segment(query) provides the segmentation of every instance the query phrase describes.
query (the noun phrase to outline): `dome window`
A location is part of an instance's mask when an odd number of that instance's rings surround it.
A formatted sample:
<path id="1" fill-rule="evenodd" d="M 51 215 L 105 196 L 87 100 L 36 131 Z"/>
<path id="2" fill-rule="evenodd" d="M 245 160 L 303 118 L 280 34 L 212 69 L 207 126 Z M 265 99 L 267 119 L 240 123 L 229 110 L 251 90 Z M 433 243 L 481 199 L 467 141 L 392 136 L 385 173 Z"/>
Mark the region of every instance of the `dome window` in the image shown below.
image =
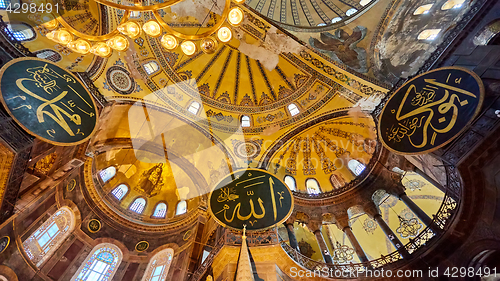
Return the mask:
<path id="1" fill-rule="evenodd" d="M 182 200 L 184 201 L 180 201 L 177 205 L 176 211 L 176 215 L 181 215 L 186 213 L 187 211 L 187 205 L 186 201 Z"/>
<path id="2" fill-rule="evenodd" d="M 284 180 L 285 184 L 290 188 L 288 189 L 295 191 L 297 190 L 296 186 L 296 182 L 294 178 L 292 176 L 286 175 L 284 178 Z"/>
<path id="3" fill-rule="evenodd" d="M 113 166 L 111 166 L 105 169 L 100 171 L 99 174 L 99 175 L 104 183 L 105 183 L 115 176 L 116 174 L 116 168 Z"/>
<path id="4" fill-rule="evenodd" d="M 359 176 L 363 171 L 365 169 L 365 165 L 363 164 L 357 160 L 356 160 L 353 159 L 348 162 L 348 167 L 355 176 Z"/>
<path id="5" fill-rule="evenodd" d="M 167 205 L 164 203 L 159 203 L 156 207 L 154 213 L 153 212 L 153 217 L 160 218 L 165 218 L 167 209 Z"/>
<path id="6" fill-rule="evenodd" d="M 128 187 L 124 184 L 121 184 L 116 187 L 116 188 L 112 190 L 112 194 L 119 200 L 120 200 L 126 195 L 128 191 Z"/>
<path id="7" fill-rule="evenodd" d="M 244 114 L 241 118 L 241 126 L 244 127 L 250 127 L 251 125 L 250 117 L 245 115 Z"/>
<path id="8" fill-rule="evenodd" d="M 146 202 L 144 198 L 137 198 L 132 204 L 129 209 L 132 211 L 137 212 L 135 213 L 141 214 L 145 208 Z"/>
<path id="9" fill-rule="evenodd" d="M 321 191 L 318 181 L 314 179 L 308 179 L 306 180 L 306 184 L 307 192 L 310 194 L 315 195 L 321 193 Z"/>
<path id="10" fill-rule="evenodd" d="M 418 40 L 426 40 L 431 41 L 437 38 L 439 33 L 440 33 L 441 29 L 429 29 L 422 31 L 418 36 Z"/>
<path id="11" fill-rule="evenodd" d="M 350 16 L 356 13 L 358 10 L 354 8 L 352 8 L 348 10 L 347 9 L 346 14 L 348 16 Z"/>
<path id="12" fill-rule="evenodd" d="M 449 0 L 443 4 L 441 8 L 441 10 L 458 9 L 462 7 L 465 1 L 466 0 Z"/>
<path id="13" fill-rule="evenodd" d="M 433 5 L 434 4 L 428 4 L 420 6 L 415 10 L 416 11 L 412 14 L 415 15 L 428 14 Z"/>
<path id="14" fill-rule="evenodd" d="M 331 21 L 332 25 L 334 23 L 336 23 L 342 20 L 342 18 L 340 17 L 336 17 L 332 19 Z"/>
<path id="15" fill-rule="evenodd" d="M 159 71 L 160 68 L 159 67 L 158 63 L 155 62 L 155 61 L 151 61 L 149 62 L 144 64 L 143 67 L 147 74 L 150 75 L 151 75 Z"/>
<path id="16" fill-rule="evenodd" d="M 31 40 L 35 38 L 35 33 L 33 29 L 30 25 L 24 23 L 20 23 L 18 24 L 7 24 L 7 30 L 9 31 L 12 38 L 18 41 L 27 41 Z"/>
<path id="17" fill-rule="evenodd" d="M 195 115 L 197 115 L 199 110 L 201 106 L 199 102 L 193 101 L 190 105 L 187 110 L 191 113 Z"/>
<path id="18" fill-rule="evenodd" d="M 299 109 L 298 108 L 295 104 L 291 103 L 293 104 L 288 105 L 288 111 L 290 112 L 291 116 L 294 116 L 300 113 Z"/>

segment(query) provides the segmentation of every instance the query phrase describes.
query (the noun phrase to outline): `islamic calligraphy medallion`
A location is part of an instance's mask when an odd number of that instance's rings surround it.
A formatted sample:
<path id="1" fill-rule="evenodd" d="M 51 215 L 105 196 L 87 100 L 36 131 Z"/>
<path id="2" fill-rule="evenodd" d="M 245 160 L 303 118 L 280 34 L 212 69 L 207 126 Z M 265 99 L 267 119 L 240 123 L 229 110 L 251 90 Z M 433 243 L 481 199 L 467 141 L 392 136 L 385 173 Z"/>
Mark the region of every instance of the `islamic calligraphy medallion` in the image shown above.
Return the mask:
<path id="1" fill-rule="evenodd" d="M 235 172 L 227 176 L 219 182 L 211 193 L 209 199 L 209 211 L 218 223 L 225 227 L 237 230 L 242 230 L 245 224 L 247 230 L 262 230 L 267 229 L 281 223 L 287 219 L 293 210 L 293 195 L 287 186 L 278 178 L 264 170 L 256 169 L 243 169 Z"/>
<path id="2" fill-rule="evenodd" d="M 95 132 L 98 119 L 96 106 L 91 96 L 83 84 L 72 73 L 60 68 L 57 64 L 44 60 L 30 57 L 12 60 L 3 67 L 0 72 L 0 82 L 1 100 L 11 117 L 24 129 L 30 134 L 54 145 L 71 146 L 87 141 Z"/>
<path id="3" fill-rule="evenodd" d="M 387 102 L 380 115 L 379 132 L 383 145 L 393 152 L 400 154 L 424 154 L 435 150 L 447 144 L 462 132 L 473 120 L 480 110 L 484 96 L 484 87 L 480 78 L 474 73 L 466 69 L 457 67 L 446 67 L 427 72 L 412 79 L 399 88 Z"/>

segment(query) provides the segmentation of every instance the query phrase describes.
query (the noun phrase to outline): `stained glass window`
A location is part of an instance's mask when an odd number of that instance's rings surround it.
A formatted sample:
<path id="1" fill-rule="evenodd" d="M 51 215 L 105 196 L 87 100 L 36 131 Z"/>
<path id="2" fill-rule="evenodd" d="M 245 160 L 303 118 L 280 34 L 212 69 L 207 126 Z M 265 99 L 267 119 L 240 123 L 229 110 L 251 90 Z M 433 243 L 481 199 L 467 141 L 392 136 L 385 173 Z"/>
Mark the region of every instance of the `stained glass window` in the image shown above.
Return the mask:
<path id="1" fill-rule="evenodd" d="M 74 281 L 102 281 L 111 280 L 121 262 L 122 258 L 122 253 L 120 249 L 116 246 L 112 244 L 107 243 L 103 243 L 98 245 L 93 249 L 91 253 L 80 267 L 71 280 Z"/>
<path id="2" fill-rule="evenodd" d="M 165 218 L 167 207 L 168 206 L 164 203 L 158 203 L 153 214 L 154 217 L 161 218 Z"/>
<path id="3" fill-rule="evenodd" d="M 180 201 L 177 205 L 176 211 L 176 215 L 180 215 L 186 213 L 187 211 L 187 205 L 186 201 Z"/>
<path id="4" fill-rule="evenodd" d="M 356 160 L 353 159 L 348 162 L 348 166 L 351 171 L 355 176 L 359 176 L 363 171 L 365 169 L 365 165 L 364 165 L 357 160 Z"/>
<path id="5" fill-rule="evenodd" d="M 140 214 L 142 213 L 146 204 L 146 200 L 143 198 L 137 198 L 131 205 L 129 209 L 132 211 L 133 211 Z"/>
<path id="6" fill-rule="evenodd" d="M 105 169 L 100 171 L 99 174 L 99 175 L 103 181 L 104 182 L 106 182 L 115 176 L 116 172 L 116 168 L 112 166 L 109 167 Z"/>
<path id="7" fill-rule="evenodd" d="M 348 10 L 347 9 L 346 14 L 348 16 L 350 16 L 356 13 L 358 10 L 354 8 L 352 8 Z"/>
<path id="8" fill-rule="evenodd" d="M 191 112 L 191 113 L 196 115 L 198 113 L 200 106 L 199 102 L 193 101 L 190 106 L 189 105 L 188 111 Z"/>
<path id="9" fill-rule="evenodd" d="M 166 279 L 172 259 L 174 253 L 173 249 L 168 248 L 159 252 L 152 257 L 149 263 L 145 273 L 141 281 L 162 281 L 166 280 Z"/>
<path id="10" fill-rule="evenodd" d="M 143 67 L 147 74 L 150 75 L 151 75 L 159 71 L 159 65 L 155 61 L 151 61 L 149 62 L 144 64 Z"/>
<path id="11" fill-rule="evenodd" d="M 241 126 L 244 127 L 249 127 L 251 126 L 250 117 L 245 115 L 244 114 L 241 118 Z"/>
<path id="12" fill-rule="evenodd" d="M 287 175 L 284 177 L 284 181 L 285 183 L 290 189 L 291 190 L 295 191 L 296 189 L 296 182 L 294 178 L 291 176 Z"/>
<path id="13" fill-rule="evenodd" d="M 295 104 L 292 104 L 288 105 L 288 111 L 290 112 L 291 116 L 294 116 L 300 113 L 300 112 L 296 105 Z"/>
<path id="14" fill-rule="evenodd" d="M 124 184 L 121 184 L 117 186 L 117 187 L 112 190 L 112 194 L 119 200 L 120 200 L 126 195 L 128 191 L 128 187 Z"/>
<path id="15" fill-rule="evenodd" d="M 55 250 L 61 245 L 74 228 L 75 222 L 74 213 L 67 207 L 62 207 L 46 221 L 27 239 L 23 243 L 23 247 L 28 256 L 36 266 L 40 266 L 46 259 L 52 255 Z"/>
<path id="16" fill-rule="evenodd" d="M 12 37 L 18 41 L 25 41 L 33 39 L 35 37 L 35 33 L 30 25 L 23 23 L 19 23 L 21 24 L 8 24 L 7 27 L 8 29 L 11 33 Z"/>
<path id="17" fill-rule="evenodd" d="M 306 180 L 306 184 L 307 192 L 310 194 L 318 194 L 321 192 L 319 184 L 315 179 L 308 179 Z"/>

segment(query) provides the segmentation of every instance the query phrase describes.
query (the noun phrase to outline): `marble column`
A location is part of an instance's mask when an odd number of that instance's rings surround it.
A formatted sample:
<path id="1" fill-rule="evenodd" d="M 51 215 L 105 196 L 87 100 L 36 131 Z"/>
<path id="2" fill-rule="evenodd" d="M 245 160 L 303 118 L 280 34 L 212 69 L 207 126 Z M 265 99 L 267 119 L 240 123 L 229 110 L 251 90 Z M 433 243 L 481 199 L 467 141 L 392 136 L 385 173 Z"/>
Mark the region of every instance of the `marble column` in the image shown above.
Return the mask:
<path id="1" fill-rule="evenodd" d="M 404 202 L 407 207 L 414 213 L 416 214 L 419 219 L 435 233 L 438 234 L 442 232 L 442 228 L 441 230 L 426 213 L 407 196 L 407 194 L 403 192 L 403 193 L 399 195 L 399 199 Z"/>
<path id="2" fill-rule="evenodd" d="M 368 263 L 369 261 L 361 246 L 358 241 L 354 235 L 350 226 L 349 225 L 349 220 L 347 216 L 343 218 L 337 218 L 337 225 L 347 236 L 355 252 L 359 258 L 362 263 Z"/>
<path id="3" fill-rule="evenodd" d="M 300 252 L 297 239 L 294 232 L 294 227 L 292 222 L 286 221 L 284 224 L 287 231 L 288 236 L 290 245 L 293 249 L 295 249 Z"/>
<path id="4" fill-rule="evenodd" d="M 323 255 L 324 259 L 326 263 L 333 264 L 333 260 L 331 256 L 328 248 L 325 242 L 320 229 L 315 229 L 314 232 L 315 236 Z"/>
<path id="5" fill-rule="evenodd" d="M 410 255 L 406 249 L 397 236 L 381 216 L 379 209 L 373 201 L 363 206 L 363 208 L 366 214 L 376 221 L 387 237 L 391 242 L 404 259 L 410 258 Z"/>

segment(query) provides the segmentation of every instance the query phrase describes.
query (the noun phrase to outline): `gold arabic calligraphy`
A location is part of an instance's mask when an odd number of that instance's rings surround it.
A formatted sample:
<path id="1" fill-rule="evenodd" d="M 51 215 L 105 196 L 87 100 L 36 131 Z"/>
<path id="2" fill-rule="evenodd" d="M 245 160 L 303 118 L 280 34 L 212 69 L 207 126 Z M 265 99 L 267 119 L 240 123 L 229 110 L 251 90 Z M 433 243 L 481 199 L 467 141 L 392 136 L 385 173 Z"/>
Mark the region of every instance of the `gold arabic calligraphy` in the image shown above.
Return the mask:
<path id="1" fill-rule="evenodd" d="M 466 98 L 461 99 L 456 93 L 460 93 L 477 99 L 477 96 L 470 92 L 447 84 L 438 82 L 434 79 L 423 79 L 428 84 L 421 92 L 417 92 L 416 85 L 410 85 L 403 98 L 396 113 L 396 119 L 399 123 L 391 127 L 387 136 L 389 141 L 401 142 L 406 136 L 413 147 L 420 148 L 425 147 L 429 141 L 433 146 L 437 135 L 448 132 L 455 126 L 458 117 L 458 107 L 455 103 L 457 100 L 461 107 L 469 104 Z M 437 106 L 437 111 L 441 114 L 445 114 L 452 110 L 452 115 L 450 120 L 446 120 L 446 117 L 439 118 L 438 123 L 440 124 L 448 121 L 446 127 L 439 129 L 434 126 L 431 122 L 436 113 L 432 107 Z M 401 113 L 404 105 L 411 93 L 416 93 L 411 102 L 415 109 L 405 114 Z M 422 128 L 422 139 L 421 143 L 415 143 L 412 137 L 418 128 Z M 443 89 L 445 93 L 441 99 L 434 101 L 436 90 Z M 429 126 L 433 131 L 432 138 L 428 136 Z M 461 80 L 457 78 L 456 83 L 459 83 Z M 426 115 L 417 116 L 423 113 Z"/>
<path id="2" fill-rule="evenodd" d="M 30 90 L 25 86 L 25 82 L 35 82 L 36 88 L 42 88 L 47 94 L 51 95 L 57 92 L 60 87 L 55 80 L 62 79 L 67 83 L 78 83 L 71 75 L 65 74 L 61 75 L 49 67 L 46 63 L 44 66 L 33 67 L 26 70 L 29 74 L 31 78 L 20 78 L 15 81 L 18 88 L 28 95 L 42 102 L 42 103 L 36 110 L 37 119 L 40 124 L 45 122 L 45 115 L 51 118 L 71 136 L 80 135 L 84 135 L 79 128 L 76 133 L 72 130 L 65 119 L 64 115 L 72 122 L 78 126 L 82 124 L 82 119 L 80 115 L 75 113 L 76 108 L 90 117 L 95 116 L 93 106 L 88 102 L 75 90 L 68 84 L 67 86 L 80 98 L 87 104 L 91 111 L 87 112 L 78 106 L 71 100 L 67 101 L 69 106 L 64 103 L 63 99 L 67 98 L 68 91 L 63 91 L 51 99 L 47 99 L 36 94 Z M 9 99 L 19 98 L 25 102 L 26 96 L 22 95 L 18 95 Z M 51 128 L 47 133 L 54 138 L 55 130 Z M 23 105 L 13 109 L 15 110 L 24 107 L 31 109 L 31 105 Z M 55 104 L 59 102 L 69 110 L 62 109 L 59 105 Z M 51 112 L 45 109 L 48 107 L 53 110 Z"/>

